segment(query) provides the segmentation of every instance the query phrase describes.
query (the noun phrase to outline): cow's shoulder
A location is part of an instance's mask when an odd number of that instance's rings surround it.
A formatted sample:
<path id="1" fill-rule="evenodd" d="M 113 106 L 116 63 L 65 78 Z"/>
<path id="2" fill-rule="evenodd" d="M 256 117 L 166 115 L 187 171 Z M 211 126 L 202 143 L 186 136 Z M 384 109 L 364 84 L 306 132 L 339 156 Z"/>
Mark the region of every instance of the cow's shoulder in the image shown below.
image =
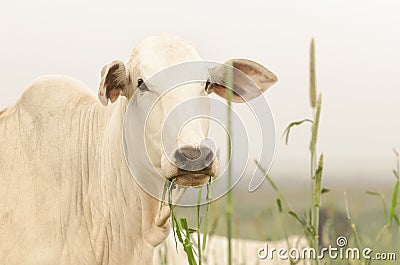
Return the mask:
<path id="1" fill-rule="evenodd" d="M 57 75 L 41 76 L 33 81 L 25 90 L 16 105 L 22 106 L 26 109 L 34 111 L 40 110 L 45 111 L 55 110 L 66 111 L 69 109 L 74 110 L 78 104 L 89 104 L 97 101 L 95 95 L 80 81 L 67 76 Z"/>

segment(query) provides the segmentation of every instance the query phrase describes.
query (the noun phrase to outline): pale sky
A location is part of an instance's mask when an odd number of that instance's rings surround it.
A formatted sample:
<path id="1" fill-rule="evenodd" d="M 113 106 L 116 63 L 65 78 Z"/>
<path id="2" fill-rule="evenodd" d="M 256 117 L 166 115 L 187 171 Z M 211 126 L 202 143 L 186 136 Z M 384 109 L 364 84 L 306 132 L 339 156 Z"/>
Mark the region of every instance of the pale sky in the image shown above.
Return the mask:
<path id="1" fill-rule="evenodd" d="M 323 105 L 319 151 L 323 151 L 326 157 L 325 170 L 327 181 L 350 179 L 360 182 L 365 179 L 371 182 L 392 181 L 391 171 L 395 164 L 392 148 L 400 146 L 400 1 L 378 1 L 240 1 L 142 1 L 15 1 L 0 2 L 0 109 L 15 102 L 26 86 L 36 77 L 46 74 L 65 74 L 81 80 L 97 93 L 101 68 L 113 60 L 127 61 L 133 47 L 141 40 L 147 36 L 165 32 L 181 36 L 195 45 L 205 60 L 223 62 L 231 58 L 247 58 L 257 61 L 273 71 L 280 80 L 265 95 L 274 114 L 278 143 L 272 174 L 284 180 L 308 174 L 308 127 L 294 129 L 290 146 L 285 147 L 280 137 L 289 122 L 310 117 L 308 98 L 308 56 L 310 37 L 316 38 L 317 78 L 318 89 L 323 95 Z"/>

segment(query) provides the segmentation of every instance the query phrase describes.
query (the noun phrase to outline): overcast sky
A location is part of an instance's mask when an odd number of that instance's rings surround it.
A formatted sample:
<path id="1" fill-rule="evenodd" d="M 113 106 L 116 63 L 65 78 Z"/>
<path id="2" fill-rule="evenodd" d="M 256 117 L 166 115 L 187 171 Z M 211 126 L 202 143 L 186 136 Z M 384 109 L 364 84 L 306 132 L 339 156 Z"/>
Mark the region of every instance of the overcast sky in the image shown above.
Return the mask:
<path id="1" fill-rule="evenodd" d="M 297 177 L 308 173 L 308 138 L 309 128 L 305 126 L 295 130 L 289 146 L 285 147 L 280 136 L 289 122 L 310 117 L 308 98 L 308 56 L 310 37 L 316 38 L 317 75 L 318 89 L 323 95 L 323 107 L 319 150 L 324 152 L 326 159 L 326 177 L 331 180 L 344 179 L 379 181 L 386 179 L 392 181 L 391 171 L 395 164 L 392 148 L 400 146 L 400 1 L 338 1 L 233 1 L 125 1 L 14 1 L 0 2 L 0 109 L 15 102 L 27 84 L 40 75 L 49 74 L 64 74 L 77 78 L 89 86 L 92 91 L 97 91 L 102 66 L 114 60 L 127 61 L 132 49 L 139 41 L 147 36 L 162 32 L 179 35 L 196 45 L 204 59 L 222 62 L 231 58 L 248 58 L 259 62 L 271 69 L 279 77 L 279 82 L 265 94 L 269 102 L 275 118 L 278 139 L 276 157 L 272 170 L 273 174 L 283 179 Z"/>

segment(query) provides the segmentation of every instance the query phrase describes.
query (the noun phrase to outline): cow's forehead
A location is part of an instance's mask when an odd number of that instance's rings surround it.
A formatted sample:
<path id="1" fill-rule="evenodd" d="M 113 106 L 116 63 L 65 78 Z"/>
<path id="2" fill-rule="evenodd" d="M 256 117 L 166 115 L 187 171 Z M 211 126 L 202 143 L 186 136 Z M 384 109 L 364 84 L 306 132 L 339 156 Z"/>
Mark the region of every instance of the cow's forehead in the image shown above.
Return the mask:
<path id="1" fill-rule="evenodd" d="M 168 67 L 177 64 L 185 62 L 201 60 L 201 58 L 196 48 L 188 42 L 177 37 L 165 34 L 149 37 L 143 40 L 133 51 L 130 59 L 131 65 L 135 68 L 135 72 L 146 79 Z"/>

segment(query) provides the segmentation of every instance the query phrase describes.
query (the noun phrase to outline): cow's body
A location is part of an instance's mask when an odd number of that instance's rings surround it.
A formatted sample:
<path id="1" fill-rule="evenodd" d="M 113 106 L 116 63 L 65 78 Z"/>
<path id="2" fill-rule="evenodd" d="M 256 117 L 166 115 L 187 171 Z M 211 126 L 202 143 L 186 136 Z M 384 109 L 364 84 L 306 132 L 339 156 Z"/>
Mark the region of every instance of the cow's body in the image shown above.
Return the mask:
<path id="1" fill-rule="evenodd" d="M 127 104 L 126 98 L 120 98 L 117 103 L 105 109 L 87 88 L 77 81 L 64 77 L 45 77 L 33 82 L 15 105 L 7 109 L 0 118 L 0 240 L 0 264 L 128 264 L 140 258 L 143 262 L 152 258 L 152 247 L 141 238 L 141 195 L 145 196 L 136 186 L 125 165 L 121 145 L 122 118 Z"/>
<path id="2" fill-rule="evenodd" d="M 25 91 L 17 103 L 0 113 L 0 265 L 41 265 L 48 264 L 111 265 L 152 264 L 154 248 L 166 239 L 170 231 L 169 217 L 170 213 L 168 206 L 160 209 L 160 202 L 139 188 L 125 161 L 122 140 L 123 122 L 128 103 L 142 83 L 162 69 L 178 63 L 196 60 L 200 58 L 194 47 L 178 38 L 165 35 L 145 39 L 132 53 L 127 64 L 116 60 L 103 68 L 98 100 L 82 83 L 67 77 L 59 76 L 43 77 L 33 82 Z M 190 164 L 190 168 L 178 168 L 176 161 L 168 161 L 164 158 L 171 154 L 162 153 L 160 126 L 174 107 L 187 99 L 200 97 L 205 99 L 212 91 L 225 98 L 224 86 L 215 82 L 204 88 L 204 83 L 190 84 L 173 90 L 159 101 L 155 112 L 147 118 L 150 125 L 146 135 L 142 135 L 146 142 L 147 150 L 139 150 L 135 145 L 126 147 L 140 159 L 148 151 L 152 165 L 147 164 L 140 168 L 154 166 L 163 178 L 193 186 L 207 183 L 216 173 L 217 160 L 213 154 L 215 150 L 209 150 L 199 144 L 208 134 L 208 120 L 195 121 L 181 130 L 179 140 L 184 146 L 175 146 L 174 153 L 205 150 L 211 155 L 201 159 L 178 156 L 179 160 Z M 276 81 L 276 77 L 261 65 L 247 60 L 232 60 L 232 65 L 248 74 L 259 86 L 262 93 Z M 155 94 L 161 93 L 161 88 L 157 91 L 141 91 L 137 100 L 142 106 L 150 104 Z M 192 159 L 197 159 L 202 168 L 193 169 Z M 142 115 L 139 105 L 135 114 Z M 144 128 L 133 128 L 143 133 Z M 225 76 L 224 67 L 219 74 Z M 146 175 L 145 178 L 159 177 Z"/>

